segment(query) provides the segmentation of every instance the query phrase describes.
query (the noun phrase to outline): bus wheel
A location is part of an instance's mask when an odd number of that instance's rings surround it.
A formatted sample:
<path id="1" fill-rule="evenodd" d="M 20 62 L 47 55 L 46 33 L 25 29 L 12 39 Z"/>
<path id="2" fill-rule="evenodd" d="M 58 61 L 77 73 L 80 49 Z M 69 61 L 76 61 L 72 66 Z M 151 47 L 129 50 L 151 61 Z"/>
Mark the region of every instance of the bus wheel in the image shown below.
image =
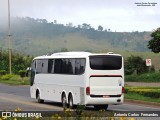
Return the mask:
<path id="1" fill-rule="evenodd" d="M 73 109 L 73 98 L 71 94 L 70 93 L 68 100 L 68 104 L 70 109 Z"/>
<path id="2" fill-rule="evenodd" d="M 97 110 L 102 110 L 100 109 L 107 110 L 108 106 L 109 105 L 94 105 L 94 108 Z"/>
<path id="3" fill-rule="evenodd" d="M 43 103 L 45 101 L 41 99 L 40 98 L 40 92 L 38 90 L 37 95 L 37 99 L 38 103 Z"/>
<path id="4" fill-rule="evenodd" d="M 65 93 L 63 93 L 62 96 L 62 106 L 65 110 L 67 107 L 67 101 Z"/>

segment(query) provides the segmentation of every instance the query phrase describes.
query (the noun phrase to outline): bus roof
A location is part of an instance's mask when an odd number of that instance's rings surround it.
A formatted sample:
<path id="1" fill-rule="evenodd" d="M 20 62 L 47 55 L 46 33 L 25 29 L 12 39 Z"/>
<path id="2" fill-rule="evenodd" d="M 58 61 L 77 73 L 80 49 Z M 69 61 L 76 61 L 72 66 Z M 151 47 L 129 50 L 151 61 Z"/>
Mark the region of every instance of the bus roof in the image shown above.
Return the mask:
<path id="1" fill-rule="evenodd" d="M 103 53 L 97 53 L 83 52 L 79 52 L 75 51 L 77 52 L 73 51 L 75 52 L 60 52 L 49 55 L 48 55 L 39 56 L 33 59 L 40 59 L 55 58 L 82 58 L 83 56 L 83 58 L 94 55 L 111 55 L 122 56 L 119 54 L 114 54 L 113 52 Z"/>

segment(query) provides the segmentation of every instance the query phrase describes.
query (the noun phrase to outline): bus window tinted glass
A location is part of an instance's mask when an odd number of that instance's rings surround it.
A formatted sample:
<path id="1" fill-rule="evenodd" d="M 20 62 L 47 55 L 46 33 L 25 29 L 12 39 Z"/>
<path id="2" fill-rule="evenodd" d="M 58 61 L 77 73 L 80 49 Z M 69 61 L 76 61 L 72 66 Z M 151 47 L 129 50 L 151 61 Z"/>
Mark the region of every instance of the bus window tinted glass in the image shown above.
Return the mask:
<path id="1" fill-rule="evenodd" d="M 48 73 L 54 73 L 54 60 L 53 59 L 49 59 L 48 62 Z"/>
<path id="2" fill-rule="evenodd" d="M 74 59 L 76 60 L 75 63 L 75 74 L 80 74 L 84 73 L 85 67 L 85 59 Z"/>
<path id="3" fill-rule="evenodd" d="M 76 61 L 73 59 L 55 59 L 55 62 L 54 73 L 67 74 L 74 74 L 74 73 L 75 69 L 74 71 L 75 66 L 74 62 Z"/>
<path id="4" fill-rule="evenodd" d="M 73 59 L 69 59 L 68 64 L 68 73 L 70 74 L 74 74 L 75 68 L 75 63 L 74 65 L 75 61 L 74 63 L 75 60 Z"/>
<path id="5" fill-rule="evenodd" d="M 40 72 L 44 73 L 48 73 L 48 60 L 46 59 L 47 60 L 42 60 L 42 71 Z"/>
<path id="6" fill-rule="evenodd" d="M 54 74 L 55 73 L 62 73 L 62 63 L 63 63 L 62 59 L 55 59 Z"/>
<path id="7" fill-rule="evenodd" d="M 120 56 L 107 55 L 103 56 L 105 55 L 100 56 L 101 55 L 97 56 L 92 56 L 88 57 L 90 58 L 90 65 L 91 69 L 100 70 L 116 70 L 121 69 L 122 65 L 122 57 Z"/>
<path id="8" fill-rule="evenodd" d="M 85 65 L 85 59 L 80 59 L 82 58 L 78 59 L 79 58 L 75 59 L 73 58 L 69 59 L 68 58 L 64 59 L 55 59 L 54 69 L 54 73 L 65 74 L 80 74 L 84 73 Z M 51 64 L 50 62 L 49 60 L 49 64 Z M 50 71 L 50 67 L 48 70 Z"/>
<path id="9" fill-rule="evenodd" d="M 35 59 L 32 63 L 31 67 L 31 71 L 30 84 L 32 87 L 34 80 L 36 67 L 36 63 Z"/>
<path id="10" fill-rule="evenodd" d="M 42 60 L 37 60 L 37 61 L 36 73 L 41 73 L 42 71 Z"/>

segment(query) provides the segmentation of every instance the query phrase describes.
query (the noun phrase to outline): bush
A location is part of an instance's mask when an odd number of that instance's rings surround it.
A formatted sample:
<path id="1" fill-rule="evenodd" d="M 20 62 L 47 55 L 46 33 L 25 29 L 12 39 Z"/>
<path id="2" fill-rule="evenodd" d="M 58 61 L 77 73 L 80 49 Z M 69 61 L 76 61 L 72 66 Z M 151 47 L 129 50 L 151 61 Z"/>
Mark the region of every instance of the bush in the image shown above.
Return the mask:
<path id="1" fill-rule="evenodd" d="M 0 78 L 3 80 L 9 80 L 14 76 L 10 74 L 5 74 L 7 75 L 4 75 Z"/>
<path id="2" fill-rule="evenodd" d="M 144 88 L 139 88 L 133 87 L 135 88 L 125 88 L 126 92 L 125 90 L 125 93 L 136 93 L 147 97 L 156 98 L 160 98 L 160 89 Z"/>
<path id="3" fill-rule="evenodd" d="M 23 79 L 19 76 L 21 75 L 17 75 L 11 74 L 13 75 L 8 74 L 7 75 L 3 75 L 0 79 L 0 83 L 8 84 L 13 85 L 29 85 L 30 81 L 30 78 L 28 77 L 24 77 Z"/>
<path id="4" fill-rule="evenodd" d="M 6 70 L 0 70 L 0 75 L 5 75 L 6 74 Z"/>
<path id="5" fill-rule="evenodd" d="M 26 76 L 25 75 L 26 71 L 25 70 L 21 70 L 18 72 L 19 74 L 22 78 Z"/>
<path id="6" fill-rule="evenodd" d="M 127 58 L 124 65 L 125 69 L 125 74 L 127 75 L 134 74 L 132 73 L 140 74 L 145 73 L 149 71 L 148 67 L 146 65 L 145 59 L 144 61 L 141 57 L 137 56 L 131 56 Z"/>

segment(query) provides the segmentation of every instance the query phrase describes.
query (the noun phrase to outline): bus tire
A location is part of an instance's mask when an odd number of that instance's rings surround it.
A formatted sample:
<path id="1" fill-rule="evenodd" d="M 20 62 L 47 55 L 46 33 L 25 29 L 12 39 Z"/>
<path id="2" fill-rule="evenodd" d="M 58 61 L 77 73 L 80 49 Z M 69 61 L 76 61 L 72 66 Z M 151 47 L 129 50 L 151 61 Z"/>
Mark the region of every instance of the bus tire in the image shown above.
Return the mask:
<path id="1" fill-rule="evenodd" d="M 108 109 L 108 105 L 94 105 L 94 108 L 97 110 L 102 110 L 100 109 L 107 110 Z"/>
<path id="2" fill-rule="evenodd" d="M 62 96 L 62 106 L 65 110 L 67 107 L 67 101 L 65 93 L 63 93 Z"/>
<path id="3" fill-rule="evenodd" d="M 69 94 L 68 101 L 68 107 L 71 109 L 75 108 L 74 107 L 73 103 L 73 99 L 72 94 Z"/>
<path id="4" fill-rule="evenodd" d="M 40 92 L 38 90 L 36 97 L 37 95 L 37 99 L 38 103 L 43 103 L 45 101 L 42 99 L 40 99 Z"/>

